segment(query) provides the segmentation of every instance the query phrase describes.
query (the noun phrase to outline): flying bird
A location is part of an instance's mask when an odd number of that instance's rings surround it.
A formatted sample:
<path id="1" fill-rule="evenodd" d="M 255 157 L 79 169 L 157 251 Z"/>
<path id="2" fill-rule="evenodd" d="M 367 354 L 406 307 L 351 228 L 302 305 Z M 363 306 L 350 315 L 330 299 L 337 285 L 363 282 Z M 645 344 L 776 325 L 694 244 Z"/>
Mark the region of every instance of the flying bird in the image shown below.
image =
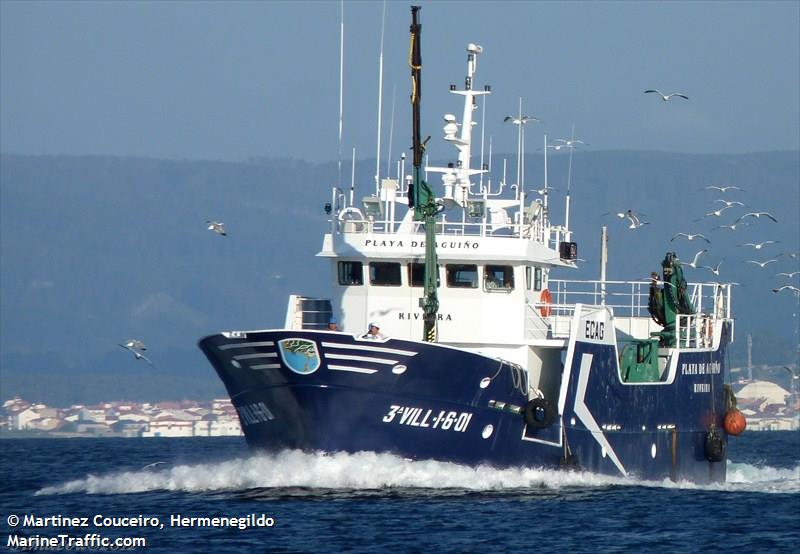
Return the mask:
<path id="1" fill-rule="evenodd" d="M 762 268 L 763 268 L 770 263 L 779 261 L 776 259 L 770 259 L 762 262 L 753 260 L 748 260 L 745 262 L 749 263 L 752 263 L 758 265 Z"/>
<path id="2" fill-rule="evenodd" d="M 795 271 L 790 273 L 782 272 L 781 272 L 775 275 L 778 276 L 785 276 L 789 278 L 793 278 L 796 275 L 800 274 L 800 271 Z"/>
<path id="3" fill-rule="evenodd" d="M 717 276 L 719 276 L 720 267 L 724 259 L 720 260 L 716 267 L 706 266 L 701 266 L 701 268 L 703 268 L 707 269 L 713 274 Z"/>
<path id="4" fill-rule="evenodd" d="M 737 186 L 708 186 L 704 188 L 706 189 L 704 190 L 717 190 L 723 193 L 727 192 L 729 190 L 734 190 L 743 191 L 745 190 Z"/>
<path id="5" fill-rule="evenodd" d="M 129 339 L 120 345 L 124 348 L 141 350 L 143 351 L 147 349 L 146 345 L 140 340 L 136 339 Z"/>
<path id="6" fill-rule="evenodd" d="M 719 217 L 725 210 L 730 208 L 733 206 L 729 206 L 725 205 L 727 206 L 723 206 L 716 210 L 709 212 L 704 215 L 704 217 L 715 216 Z"/>
<path id="7" fill-rule="evenodd" d="M 773 289 L 772 288 L 773 292 L 777 293 L 783 290 L 787 289 L 792 291 L 796 293 L 796 294 L 800 293 L 800 288 L 796 287 L 792 285 L 783 285 L 783 286 Z"/>
<path id="8" fill-rule="evenodd" d="M 212 221 L 206 221 L 207 226 L 208 225 L 207 229 L 216 233 L 222 236 L 226 236 L 227 234 L 224 228 L 224 224 L 222 222 Z"/>
<path id="9" fill-rule="evenodd" d="M 635 229 L 644 225 L 648 224 L 650 222 L 642 221 L 639 214 L 637 214 L 630 209 L 629 209 L 624 212 L 618 212 L 614 214 L 619 218 L 623 219 L 627 218 L 629 220 L 630 224 L 628 228 Z"/>
<path id="10" fill-rule="evenodd" d="M 586 143 L 579 139 L 573 139 L 569 140 L 565 139 L 556 139 L 549 145 L 547 145 L 548 148 L 552 148 L 557 151 L 563 148 L 574 148 L 578 145 L 586 145 Z"/>
<path id="11" fill-rule="evenodd" d="M 647 279 L 652 283 L 650 284 L 668 285 L 674 288 L 678 288 L 673 283 L 658 278 L 658 274 L 654 272 L 650 274 L 652 275 Z"/>
<path id="12" fill-rule="evenodd" d="M 769 240 L 759 243 L 746 243 L 738 246 L 751 246 L 755 249 L 758 250 L 762 249 L 765 245 L 777 243 L 779 241 L 774 241 Z"/>
<path id="13" fill-rule="evenodd" d="M 546 195 L 550 193 L 550 191 L 553 191 L 558 190 L 557 188 L 548 186 L 547 188 L 535 189 L 529 192 L 534 192 L 538 194 L 539 195 Z"/>
<path id="14" fill-rule="evenodd" d="M 153 362 L 143 354 L 133 347 L 127 346 L 124 344 L 119 344 L 119 346 L 132 353 L 135 357 L 138 360 L 142 359 L 152 366 Z"/>
<path id="15" fill-rule="evenodd" d="M 540 119 L 533 116 L 528 116 L 526 115 L 521 117 L 517 117 L 508 115 L 504 118 L 503 122 L 511 122 L 516 125 L 525 124 L 529 122 L 541 122 Z"/>
<path id="16" fill-rule="evenodd" d="M 743 203 L 738 201 L 729 201 L 721 199 L 718 199 L 714 201 L 716 202 L 720 202 L 724 203 L 727 207 L 731 207 L 736 205 L 744 207 L 746 207 L 747 206 Z"/>
<path id="17" fill-rule="evenodd" d="M 692 262 L 680 262 L 682 266 L 687 266 L 691 267 L 695 269 L 697 268 L 697 263 L 700 257 L 703 253 L 707 252 L 707 249 L 703 249 L 695 254 L 694 258 Z"/>
<path id="18" fill-rule="evenodd" d="M 738 226 L 748 226 L 751 224 L 748 222 L 745 221 L 741 222 L 728 225 L 720 225 L 713 228 L 714 229 L 724 228 L 729 229 L 733 231 L 735 231 Z"/>
<path id="19" fill-rule="evenodd" d="M 751 212 L 743 215 L 739 217 L 736 221 L 736 223 L 747 217 L 752 217 L 759 218 L 762 216 L 766 217 L 777 223 L 777 219 L 772 215 L 767 212 Z"/>
<path id="20" fill-rule="evenodd" d="M 691 241 L 695 239 L 695 238 L 699 238 L 704 240 L 710 244 L 710 240 L 702 234 L 694 234 L 680 233 L 675 234 L 670 240 L 672 242 L 677 238 L 682 236 L 687 238 L 687 240 Z"/>
<path id="21" fill-rule="evenodd" d="M 683 98 L 687 100 L 690 98 L 684 94 L 680 93 L 673 93 L 665 95 L 656 89 L 650 89 L 643 92 L 646 94 L 649 93 L 655 93 L 659 95 L 664 102 L 668 101 L 673 97 L 679 97 Z"/>

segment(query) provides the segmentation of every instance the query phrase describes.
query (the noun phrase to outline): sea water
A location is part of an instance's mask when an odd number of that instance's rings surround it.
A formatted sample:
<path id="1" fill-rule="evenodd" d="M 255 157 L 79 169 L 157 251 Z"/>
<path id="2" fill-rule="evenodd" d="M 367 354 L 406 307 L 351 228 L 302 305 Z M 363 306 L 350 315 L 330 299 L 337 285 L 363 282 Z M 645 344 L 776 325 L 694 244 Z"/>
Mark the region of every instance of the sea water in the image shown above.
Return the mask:
<path id="1" fill-rule="evenodd" d="M 129 550 L 152 552 L 499 552 L 530 550 L 553 552 L 692 552 L 740 548 L 750 552 L 796 552 L 800 543 L 800 432 L 761 432 L 730 439 L 727 482 L 702 486 L 686 482 L 648 482 L 576 471 L 564 472 L 534 468 L 474 468 L 432 461 L 413 462 L 389 455 L 368 453 L 315 455 L 294 451 L 271 454 L 250 452 L 241 438 L 135 439 L 9 439 L 0 441 L 0 509 L 3 550 L 47 544 L 67 545 L 86 550 L 107 550 L 99 540 L 145 540 Z"/>

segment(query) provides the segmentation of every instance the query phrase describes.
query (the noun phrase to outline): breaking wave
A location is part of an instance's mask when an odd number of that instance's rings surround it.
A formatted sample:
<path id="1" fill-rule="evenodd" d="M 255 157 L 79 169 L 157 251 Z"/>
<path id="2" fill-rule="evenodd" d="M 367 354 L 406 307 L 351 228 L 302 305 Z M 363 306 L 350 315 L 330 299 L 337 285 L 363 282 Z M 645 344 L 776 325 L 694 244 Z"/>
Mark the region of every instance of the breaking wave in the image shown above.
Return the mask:
<path id="1" fill-rule="evenodd" d="M 353 454 L 310 454 L 297 451 L 286 451 L 275 454 L 259 454 L 218 462 L 170 466 L 163 464 L 143 469 L 95 475 L 40 489 L 36 495 L 83 494 L 128 494 L 161 491 L 196 493 L 231 493 L 252 496 L 299 496 L 341 494 L 349 495 L 372 494 L 448 495 L 479 493 L 545 493 L 563 490 L 600 490 L 620 486 L 633 486 L 785 493 L 800 493 L 800 465 L 790 468 L 763 467 L 728 461 L 728 482 L 709 485 L 698 485 L 686 482 L 649 482 L 576 471 L 564 471 L 536 468 L 518 468 L 500 469 L 482 466 L 472 467 L 437 461 L 410 461 L 392 455 L 364 452 Z"/>

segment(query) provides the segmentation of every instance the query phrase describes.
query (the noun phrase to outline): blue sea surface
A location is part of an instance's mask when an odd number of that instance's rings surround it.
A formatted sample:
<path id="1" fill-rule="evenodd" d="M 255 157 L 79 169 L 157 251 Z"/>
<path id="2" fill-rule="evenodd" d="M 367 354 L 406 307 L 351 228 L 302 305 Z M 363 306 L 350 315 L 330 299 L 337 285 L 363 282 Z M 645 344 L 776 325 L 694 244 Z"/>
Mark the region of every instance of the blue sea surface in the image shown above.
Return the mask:
<path id="1" fill-rule="evenodd" d="M 690 483 L 648 482 L 583 473 L 524 468 L 509 469 L 473 468 L 438 462 L 415 462 L 373 453 L 315 455 L 292 451 L 275 454 L 250 452 L 241 438 L 133 439 L 9 439 L 0 441 L 0 509 L 3 550 L 9 550 L 9 537 L 54 537 L 60 534 L 81 537 L 94 532 L 107 538 L 144 537 L 148 545 L 134 550 L 150 552 L 479 552 L 495 551 L 592 552 L 690 552 L 741 549 L 748 552 L 796 552 L 800 541 L 800 432 L 751 432 L 730 440 L 727 483 L 699 486 Z M 173 517 L 243 517 L 255 514 L 240 527 L 172 526 Z M 33 527 L 24 524 L 25 516 L 88 517 L 89 527 Z M 95 517 L 156 517 L 163 527 L 98 527 L 92 523 Z M 261 513 L 274 525 L 248 526 Z M 16 515 L 22 523 L 10 526 Z"/>

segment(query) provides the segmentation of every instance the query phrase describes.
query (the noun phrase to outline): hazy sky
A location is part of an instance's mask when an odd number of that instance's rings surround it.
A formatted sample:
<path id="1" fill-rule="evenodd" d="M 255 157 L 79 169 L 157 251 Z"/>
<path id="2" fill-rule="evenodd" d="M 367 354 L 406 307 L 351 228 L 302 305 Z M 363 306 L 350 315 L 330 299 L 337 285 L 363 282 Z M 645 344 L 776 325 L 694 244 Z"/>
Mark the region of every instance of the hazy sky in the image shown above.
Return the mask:
<path id="1" fill-rule="evenodd" d="M 2 0 L 0 7 L 0 149 L 4 153 L 45 154 L 101 154 L 236 161 L 258 156 L 303 158 L 313 161 L 336 160 L 338 148 L 340 2 L 21 2 Z M 460 118 L 461 103 L 447 92 L 450 82 L 463 86 L 467 42 L 483 45 L 475 85 L 491 84 L 493 93 L 486 104 L 487 135 L 492 137 L 495 152 L 515 152 L 516 132 L 502 117 L 517 110 L 518 97 L 524 97 L 524 112 L 544 119 L 544 126 L 529 127 L 529 151 L 538 146 L 545 128 L 552 138 L 567 136 L 574 121 L 579 136 L 597 150 L 630 148 L 705 153 L 799 149 L 800 143 L 800 2 L 447 2 L 423 2 L 423 133 L 432 135 L 431 156 L 452 156 L 441 140 L 442 115 L 450 110 Z M 349 1 L 344 3 L 345 47 L 344 153 L 356 146 L 358 159 L 376 155 L 378 67 L 383 2 Z M 395 97 L 392 156 L 409 147 L 409 71 L 407 66 L 409 2 L 386 2 L 383 114 L 383 158 L 389 149 L 392 104 Z M 685 92 L 692 99 L 663 102 L 643 91 L 648 88 Z"/>

